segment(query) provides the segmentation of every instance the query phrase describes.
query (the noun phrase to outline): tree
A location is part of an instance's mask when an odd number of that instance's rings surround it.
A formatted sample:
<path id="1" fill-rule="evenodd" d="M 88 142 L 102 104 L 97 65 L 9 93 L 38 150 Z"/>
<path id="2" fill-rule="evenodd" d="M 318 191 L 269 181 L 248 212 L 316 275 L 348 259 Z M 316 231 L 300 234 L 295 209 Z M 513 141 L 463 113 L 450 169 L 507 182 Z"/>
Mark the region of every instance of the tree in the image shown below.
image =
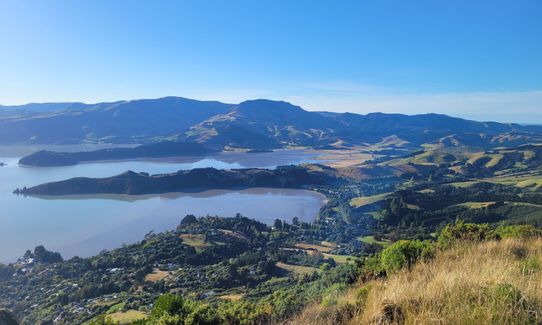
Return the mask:
<path id="1" fill-rule="evenodd" d="M 197 222 L 197 218 L 194 215 L 190 214 L 188 215 L 186 215 L 181 221 L 180 225 L 183 226 L 188 226 Z"/>
<path id="2" fill-rule="evenodd" d="M 15 271 L 15 270 L 13 267 L 0 263 L 0 280 L 4 280 L 8 279 L 12 276 Z"/>
<path id="3" fill-rule="evenodd" d="M 40 245 L 41 246 L 37 246 L 34 250 L 33 256 L 36 262 L 41 263 L 54 263 L 61 262 L 64 260 L 63 259 L 60 254 L 61 253 L 49 251 L 44 248 L 44 246 Z"/>
<path id="4" fill-rule="evenodd" d="M 168 315 L 182 314 L 184 306 L 184 301 L 183 297 L 168 293 L 167 294 L 161 295 L 155 302 L 151 313 L 152 317 L 159 317 L 165 314 Z"/>
<path id="5" fill-rule="evenodd" d="M 282 230 L 283 223 L 282 222 L 280 219 L 275 219 L 273 227 L 277 230 Z"/>
<path id="6" fill-rule="evenodd" d="M 19 325 L 19 323 L 15 315 L 8 310 L 4 309 L 0 309 L 0 324 L 5 325 Z"/>

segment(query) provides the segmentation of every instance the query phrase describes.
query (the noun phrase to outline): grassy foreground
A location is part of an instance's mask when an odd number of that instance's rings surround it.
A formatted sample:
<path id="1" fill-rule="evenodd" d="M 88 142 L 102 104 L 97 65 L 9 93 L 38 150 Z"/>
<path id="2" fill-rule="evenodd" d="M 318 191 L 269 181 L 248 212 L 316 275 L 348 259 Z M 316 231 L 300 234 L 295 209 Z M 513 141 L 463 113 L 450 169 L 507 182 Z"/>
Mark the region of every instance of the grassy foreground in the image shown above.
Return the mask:
<path id="1" fill-rule="evenodd" d="M 309 306 L 299 315 L 291 320 L 291 324 L 493 324 L 537 324 L 542 322 L 542 239 L 538 238 L 527 239 L 510 238 L 497 241 L 489 241 L 478 243 L 469 241 L 459 242 L 450 249 L 435 252 L 434 258 L 416 263 L 409 269 L 405 268 L 395 272 L 386 278 L 367 281 L 358 284 L 355 288 L 326 297 L 316 304 Z"/>

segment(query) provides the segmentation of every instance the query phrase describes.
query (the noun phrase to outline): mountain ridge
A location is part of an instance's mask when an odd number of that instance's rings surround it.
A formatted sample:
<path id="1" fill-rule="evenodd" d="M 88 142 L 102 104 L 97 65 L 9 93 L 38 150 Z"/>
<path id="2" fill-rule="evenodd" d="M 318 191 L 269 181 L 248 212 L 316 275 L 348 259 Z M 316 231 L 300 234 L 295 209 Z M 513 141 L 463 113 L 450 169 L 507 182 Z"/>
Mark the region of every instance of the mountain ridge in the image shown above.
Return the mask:
<path id="1" fill-rule="evenodd" d="M 0 106 L 0 144 L 38 144 L 99 143 L 136 143 L 141 144 L 167 140 L 195 142 L 211 145 L 218 149 L 237 147 L 256 149 L 267 149 L 291 146 L 328 147 L 339 140 L 356 145 L 376 144 L 393 135 L 414 148 L 424 143 L 437 141 L 443 137 L 466 133 L 474 133 L 496 135 L 519 133 L 542 135 L 542 126 L 531 125 L 527 126 L 512 123 L 480 122 L 434 113 L 413 115 L 376 113 L 363 114 L 308 111 L 299 106 L 287 102 L 264 99 L 247 100 L 235 105 L 214 101 L 202 101 L 181 97 L 170 96 L 156 99 L 142 99 L 91 104 L 79 103 L 38 103 L 15 106 Z"/>

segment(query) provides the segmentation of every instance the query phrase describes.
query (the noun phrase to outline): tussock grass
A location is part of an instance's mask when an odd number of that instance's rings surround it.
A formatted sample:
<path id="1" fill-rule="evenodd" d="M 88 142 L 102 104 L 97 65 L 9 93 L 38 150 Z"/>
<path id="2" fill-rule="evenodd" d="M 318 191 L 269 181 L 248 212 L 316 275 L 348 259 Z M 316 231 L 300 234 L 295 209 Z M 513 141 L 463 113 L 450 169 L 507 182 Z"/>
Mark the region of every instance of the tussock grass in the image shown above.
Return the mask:
<path id="1" fill-rule="evenodd" d="M 409 269 L 403 269 L 393 274 L 388 278 L 374 280 L 350 290 L 335 300 L 333 305 L 321 303 L 310 306 L 291 323 L 298 324 L 497 324 L 525 324 L 542 323 L 542 239 L 517 239 L 511 238 L 500 241 L 490 241 L 481 243 L 461 242 L 450 249 L 437 252 L 433 260 L 417 263 Z"/>

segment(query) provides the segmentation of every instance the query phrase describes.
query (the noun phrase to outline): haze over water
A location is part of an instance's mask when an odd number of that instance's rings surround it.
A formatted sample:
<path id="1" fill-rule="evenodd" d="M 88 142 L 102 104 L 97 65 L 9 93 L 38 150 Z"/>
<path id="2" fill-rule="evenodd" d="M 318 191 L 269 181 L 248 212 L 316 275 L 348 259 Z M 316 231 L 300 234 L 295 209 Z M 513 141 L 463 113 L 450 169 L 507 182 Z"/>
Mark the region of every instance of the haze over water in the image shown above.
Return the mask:
<path id="1" fill-rule="evenodd" d="M 223 153 L 206 157 L 196 157 L 156 160 L 101 162 L 62 167 L 21 167 L 17 163 L 22 153 L 12 148 L 0 148 L 0 161 L 8 164 L 0 169 L 0 261 L 10 261 L 22 255 L 26 249 L 32 249 L 38 245 L 61 252 L 64 258 L 93 255 L 104 249 L 111 249 L 125 243 L 131 243 L 142 239 L 145 233 L 153 230 L 158 232 L 174 228 L 186 214 L 203 215 L 217 215 L 232 217 L 237 213 L 268 223 L 277 218 L 288 220 L 296 216 L 305 221 L 313 220 L 324 201 L 324 197 L 314 192 L 303 190 L 258 188 L 235 191 L 215 190 L 196 193 L 171 193 L 159 195 L 132 196 L 120 195 L 73 196 L 41 198 L 18 196 L 11 193 L 16 188 L 76 177 L 109 177 L 129 170 L 154 174 L 175 172 L 179 170 L 205 167 L 228 168 L 262 167 L 271 168 L 281 165 L 314 161 L 314 155 L 298 150 L 283 150 L 270 153 L 247 154 L 239 153 Z"/>

